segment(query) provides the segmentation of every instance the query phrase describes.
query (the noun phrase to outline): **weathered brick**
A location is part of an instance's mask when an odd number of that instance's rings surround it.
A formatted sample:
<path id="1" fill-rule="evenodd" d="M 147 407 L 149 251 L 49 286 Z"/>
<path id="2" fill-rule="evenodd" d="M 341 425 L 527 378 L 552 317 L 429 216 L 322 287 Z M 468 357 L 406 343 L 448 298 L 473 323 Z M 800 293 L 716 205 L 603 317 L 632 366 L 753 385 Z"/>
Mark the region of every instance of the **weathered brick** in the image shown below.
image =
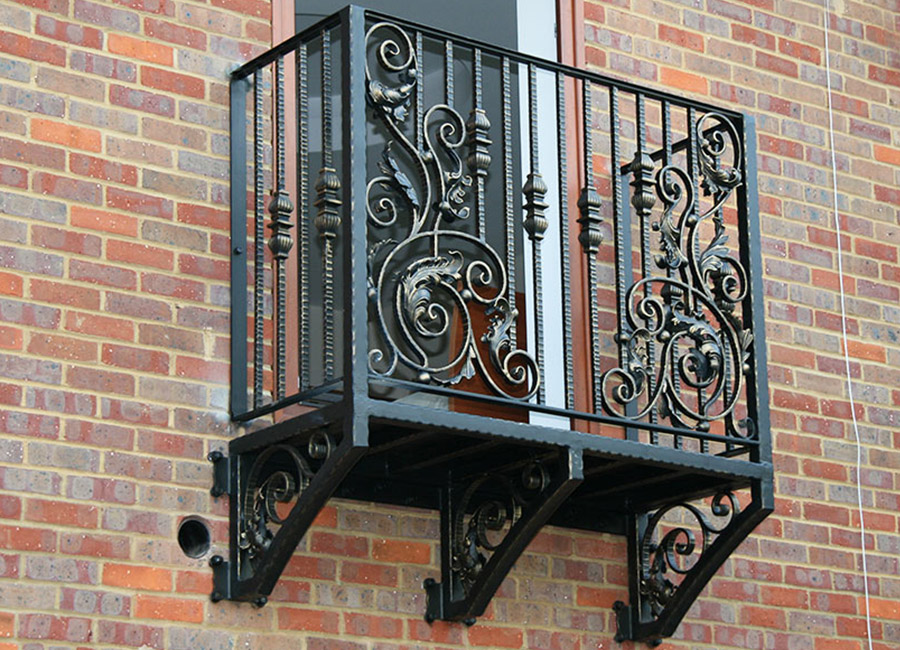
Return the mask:
<path id="1" fill-rule="evenodd" d="M 172 167 L 172 153 L 168 148 L 156 145 L 137 139 L 126 139 L 113 136 L 106 136 L 106 149 L 108 154 L 113 157 L 135 161 L 145 164 L 150 164 L 165 167 Z"/>
<path id="2" fill-rule="evenodd" d="M 205 32 L 197 29 L 188 28 L 177 24 L 147 17 L 144 21 L 144 31 L 148 36 L 176 44 L 201 50 L 205 50 L 207 45 L 207 38 Z"/>
<path id="3" fill-rule="evenodd" d="M 33 164 L 54 169 L 61 170 L 65 169 L 65 152 L 61 149 L 45 145 L 19 141 L 8 138 L 0 137 L 0 158 L 9 160 L 24 164 Z"/>
<path id="4" fill-rule="evenodd" d="M 117 647 L 151 648 L 161 650 L 165 647 L 164 642 L 165 628 L 137 623 L 131 623 L 107 620 L 101 620 L 98 624 L 98 631 L 97 636 L 98 642 L 112 644 Z"/>
<path id="5" fill-rule="evenodd" d="M 48 329 L 54 329 L 58 327 L 60 320 L 60 310 L 53 307 L 45 307 L 15 300 L 5 299 L 0 299 L 0 320 L 7 322 L 38 327 Z M 32 279 L 32 285 L 39 281 Z"/>
<path id="6" fill-rule="evenodd" d="M 29 387 L 26 396 L 26 407 L 47 411 L 86 416 L 92 416 L 95 411 L 95 400 L 93 396 L 53 389 Z"/>
<path id="7" fill-rule="evenodd" d="M 107 206 L 112 208 L 158 218 L 171 219 L 173 214 L 174 203 L 168 199 L 122 189 L 111 187 L 107 189 Z"/>
<path id="8" fill-rule="evenodd" d="M 43 194 L 50 194 L 65 199 L 98 205 L 102 202 L 102 189 L 99 183 L 81 181 L 43 172 L 36 172 L 33 177 L 32 186 L 34 190 Z"/>
<path id="9" fill-rule="evenodd" d="M 110 312 L 122 315 L 130 316 L 144 320 L 164 321 L 168 322 L 172 320 L 171 306 L 165 302 L 135 295 L 107 292 L 106 309 Z"/>
<path id="10" fill-rule="evenodd" d="M 41 41 L 17 34 L 0 30 L 0 51 L 15 56 L 60 66 L 64 65 L 66 57 L 64 48 L 45 41 Z"/>
<path id="11" fill-rule="evenodd" d="M 98 614 L 106 616 L 127 616 L 130 612 L 131 601 L 129 597 L 112 592 L 97 591 L 90 589 L 62 588 L 60 603 L 60 609 L 66 611 L 76 611 L 81 614 Z"/>
<path id="12" fill-rule="evenodd" d="M 103 181 L 133 185 L 137 185 L 137 168 L 132 165 L 114 162 L 101 158 L 73 153 L 69 159 L 69 170 L 76 174 L 95 178 Z"/>
<path id="13" fill-rule="evenodd" d="M 91 637 L 91 620 L 86 618 L 60 616 L 45 614 L 24 614 L 19 616 L 19 623 L 18 634 L 25 639 L 55 640 L 82 643 L 89 641 Z"/>
<path id="14" fill-rule="evenodd" d="M 126 82 L 134 82 L 137 78 L 137 67 L 134 63 L 117 58 L 112 58 L 88 52 L 72 51 L 70 55 L 69 65 L 71 69 Z"/>
<path id="15" fill-rule="evenodd" d="M 79 527 L 80 528 L 97 528 L 98 509 L 91 505 L 54 502 L 32 499 L 28 499 L 24 514 L 24 520 L 48 524 Z M 77 579 L 72 582 L 79 582 Z"/>
<path id="16" fill-rule="evenodd" d="M 163 407 L 104 397 L 101 401 L 100 413 L 102 417 L 122 422 L 135 424 L 161 426 L 168 424 L 168 409 Z M 111 471 L 108 466 L 107 471 Z"/>
<path id="17" fill-rule="evenodd" d="M 70 420 L 66 422 L 65 439 L 72 442 L 78 442 L 94 446 L 116 448 L 129 450 L 133 447 L 134 433 L 133 429 L 106 423 L 97 423 L 86 421 Z M 109 392 L 103 387 L 102 379 L 92 386 L 105 392 Z M 121 376 L 131 381 L 133 386 L 133 376 L 122 374 Z M 76 369 L 70 371 L 70 377 Z M 127 394 L 133 393 L 133 387 Z M 102 370 L 97 373 L 103 375 Z"/>
<path id="18" fill-rule="evenodd" d="M 169 366 L 168 355 L 164 352 L 143 349 L 108 343 L 103 343 L 101 359 L 104 364 L 140 371 L 167 374 Z"/>
<path id="19" fill-rule="evenodd" d="M 200 354 L 204 353 L 205 348 L 202 334 L 182 329 L 160 325 L 148 324 L 139 324 L 139 342 L 146 345 Z"/>
<path id="20" fill-rule="evenodd" d="M 78 332 L 86 334 L 128 341 L 134 340 L 135 328 L 132 321 L 78 312 L 70 311 L 66 314 L 65 329 L 72 332 Z"/>
<path id="21" fill-rule="evenodd" d="M 168 117 L 174 117 L 175 100 L 168 96 L 112 84 L 109 90 L 109 99 L 112 104 L 130 109 L 134 109 Z"/>
<path id="22" fill-rule="evenodd" d="M 141 66 L 141 83 L 145 86 L 163 91 L 196 98 L 203 98 L 205 94 L 205 82 L 199 78 L 184 74 L 147 66 Z"/>
<path id="23" fill-rule="evenodd" d="M 101 251 L 101 239 L 93 235 L 73 232 L 59 228 L 34 225 L 32 229 L 32 243 L 43 248 L 66 251 L 77 254 L 98 257 Z"/>
<path id="24" fill-rule="evenodd" d="M 108 240 L 106 251 L 106 258 L 110 261 L 116 261 L 134 265 L 149 266 L 172 271 L 174 264 L 174 255 L 171 251 L 149 245 L 117 240 Z"/>
<path id="25" fill-rule="evenodd" d="M 0 103 L 15 109 L 58 117 L 62 117 L 65 112 L 65 100 L 56 95 L 18 88 L 4 84 L 0 89 Z"/>
<path id="26" fill-rule="evenodd" d="M 124 289 L 135 289 L 137 285 L 137 274 L 133 271 L 116 266 L 99 264 L 80 260 L 71 260 L 69 267 L 69 275 L 71 279 Z"/>
<path id="27" fill-rule="evenodd" d="M 194 199 L 203 201 L 207 199 L 207 186 L 206 182 L 181 175 L 176 175 L 149 169 L 143 172 L 142 187 L 167 195 L 173 195 L 178 197 Z"/>
<path id="28" fill-rule="evenodd" d="M 103 33 L 97 29 L 63 21 L 44 15 L 38 15 L 35 26 L 35 33 L 40 36 L 48 37 L 57 40 L 64 41 L 68 44 L 98 49 L 102 47 L 103 41 Z"/>
<path id="29" fill-rule="evenodd" d="M 40 333 L 31 335 L 27 349 L 30 353 L 57 359 L 92 361 L 97 358 L 97 346 L 96 342 L 84 341 L 76 338 L 57 335 L 53 335 Z"/>

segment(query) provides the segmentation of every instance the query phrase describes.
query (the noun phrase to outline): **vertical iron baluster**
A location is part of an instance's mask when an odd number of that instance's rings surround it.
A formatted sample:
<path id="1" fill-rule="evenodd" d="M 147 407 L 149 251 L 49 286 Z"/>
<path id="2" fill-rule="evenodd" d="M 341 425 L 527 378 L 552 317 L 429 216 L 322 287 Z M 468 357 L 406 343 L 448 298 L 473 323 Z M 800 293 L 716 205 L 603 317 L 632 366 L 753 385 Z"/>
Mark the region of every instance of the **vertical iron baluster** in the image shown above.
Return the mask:
<path id="1" fill-rule="evenodd" d="M 539 170 L 537 95 L 536 71 L 533 64 L 528 64 L 529 82 L 529 145 L 530 171 L 522 191 L 525 197 L 524 208 L 526 215 L 523 225 L 531 240 L 533 261 L 532 267 L 534 299 L 535 343 L 535 355 L 539 376 L 539 383 L 537 395 L 538 403 L 545 403 L 545 393 L 543 363 L 544 357 L 542 294 L 542 261 L 540 245 L 548 225 L 545 212 L 548 206 L 544 199 L 547 189 Z"/>
<path id="2" fill-rule="evenodd" d="M 694 200 L 691 212 L 687 218 L 692 222 L 696 221 L 699 211 L 699 147 L 696 130 L 697 120 L 697 113 L 695 108 L 689 106 L 687 119 L 688 137 L 688 167 L 690 175 Z M 692 313 L 694 308 L 693 294 L 688 292 L 684 295 L 685 313 Z M 693 254 L 695 259 L 699 259 L 699 242 L 697 238 L 692 238 L 690 245 L 694 247 Z M 675 436 L 675 448 L 681 448 L 683 439 L 679 436 Z M 704 454 L 708 449 L 708 442 L 700 440 L 701 450 Z"/>
<path id="3" fill-rule="evenodd" d="M 294 242 L 289 233 L 293 225 L 290 220 L 293 205 L 286 190 L 285 181 L 285 138 L 284 57 L 279 57 L 275 64 L 275 85 L 273 98 L 274 108 L 275 150 L 275 191 L 269 206 L 269 211 L 272 217 L 269 226 L 272 232 L 268 245 L 273 255 L 273 260 L 276 292 L 275 297 L 275 356 L 273 402 L 284 396 L 285 379 L 286 335 L 286 299 L 287 287 L 284 266 Z"/>
<path id="4" fill-rule="evenodd" d="M 254 276 L 254 307 L 253 311 L 254 329 L 253 347 L 254 355 L 254 385 L 253 400 L 254 408 L 258 408 L 262 403 L 263 389 L 264 360 L 263 356 L 264 342 L 264 248 L 265 244 L 264 235 L 263 134 L 263 78 L 262 71 L 256 71 L 254 75 L 254 126 L 253 130 L 254 146 L 254 258 L 253 262 Z"/>
<path id="5" fill-rule="evenodd" d="M 481 51 L 478 47 L 473 50 L 473 91 L 474 103 L 472 111 L 466 125 L 469 144 L 469 153 L 467 159 L 467 164 L 475 182 L 476 227 L 480 240 L 486 240 L 485 221 L 485 182 L 491 160 L 490 149 L 491 142 L 488 136 L 490 125 L 486 112 L 482 109 L 483 97 L 483 84 Z"/>
<path id="6" fill-rule="evenodd" d="M 662 100 L 663 153 L 662 167 L 665 168 L 672 164 L 672 147 L 671 106 L 669 100 Z M 668 293 L 665 298 L 667 302 L 678 301 L 680 293 L 673 285 L 667 288 Z M 671 374 L 670 378 L 672 390 L 676 393 L 680 392 L 680 379 L 677 372 Z M 678 341 L 672 343 L 670 353 L 672 362 L 678 358 Z M 677 270 L 667 266 L 667 274 L 670 279 L 676 279 Z M 659 444 L 659 434 L 651 431 L 650 438 L 652 444 Z M 668 185 L 669 174 L 665 173 L 662 179 L 663 185 Z M 660 358 L 661 367 L 666 363 L 666 359 Z"/>
<path id="7" fill-rule="evenodd" d="M 230 228 L 232 248 L 230 275 L 231 286 L 230 297 L 231 311 L 230 328 L 230 410 L 233 417 L 248 412 L 249 383 L 248 378 L 248 297 L 250 289 L 248 279 L 248 249 L 249 244 L 247 199 L 248 165 L 247 101 L 250 88 L 250 79 L 232 79 L 230 85 L 230 177 L 231 181 L 230 196 Z"/>
<path id="8" fill-rule="evenodd" d="M 732 396 L 730 390 L 731 386 L 732 370 L 731 359 L 729 355 L 725 354 L 722 359 L 723 379 L 723 399 L 726 404 L 730 402 Z M 723 204 L 719 199 L 719 194 L 715 193 L 712 198 L 719 206 L 716 210 L 713 218 L 717 225 L 721 224 L 724 229 L 724 213 Z M 729 349 L 725 343 L 726 334 L 724 329 L 719 331 L 720 341 L 723 350 Z M 702 444 L 707 441 L 701 441 L 701 451 L 706 454 L 709 450 L 709 444 Z M 700 422 L 700 426 L 705 426 L 708 431 L 710 421 Z M 716 158 L 716 168 L 718 168 L 720 160 L 718 156 Z M 740 372 L 739 368 L 735 371 Z M 728 449 L 732 448 L 729 444 Z"/>
<path id="9" fill-rule="evenodd" d="M 445 102 L 452 108 L 454 104 L 454 61 L 453 42 L 449 39 L 445 41 Z"/>
<path id="10" fill-rule="evenodd" d="M 416 77 L 417 81 L 415 91 L 415 113 L 416 145 L 419 152 L 423 152 L 424 140 L 424 124 L 423 120 L 424 108 L 424 91 L 423 62 L 423 43 L 422 32 L 416 31 Z"/>
<path id="11" fill-rule="evenodd" d="M 324 29 L 322 35 L 322 129 L 323 165 L 316 183 L 317 198 L 315 204 L 319 208 L 315 223 L 323 243 L 323 274 L 324 368 L 326 380 L 334 377 L 335 356 L 334 315 L 334 250 L 336 237 L 341 223 L 340 212 L 341 200 L 340 195 L 341 185 L 340 180 L 333 166 L 331 44 L 330 30 Z"/>
<path id="12" fill-rule="evenodd" d="M 502 112 L 503 116 L 502 133 L 503 152 L 504 196 L 504 216 L 506 228 L 507 269 L 509 290 L 508 295 L 509 304 L 514 311 L 517 307 L 516 290 L 516 263 L 513 184 L 512 118 L 511 101 L 510 62 L 505 55 L 502 59 L 501 83 L 502 87 Z M 517 346 L 517 319 L 513 319 L 509 331 L 512 344 Z"/>
<path id="13" fill-rule="evenodd" d="M 309 259 L 310 250 L 308 218 L 309 166 L 309 134 L 308 129 L 309 111 L 308 64 L 307 45 L 303 42 L 297 50 L 297 76 L 299 144 L 298 156 L 299 160 L 297 169 L 299 245 L 298 281 L 300 294 L 300 391 L 307 390 L 310 386 L 310 332 L 309 325 L 310 315 L 309 292 L 310 288 Z"/>
<path id="14" fill-rule="evenodd" d="M 565 75 L 561 72 L 557 72 L 557 149 L 559 181 L 560 246 L 563 328 L 563 353 L 565 361 L 565 408 L 574 409 L 574 381 L 572 331 L 571 279 L 569 252 L 569 226 L 566 111 L 565 90 Z"/>
<path id="15" fill-rule="evenodd" d="M 601 201 L 594 185 L 593 160 L 593 129 L 591 83 L 585 79 L 583 83 L 583 104 L 584 184 L 578 203 L 580 213 L 579 222 L 581 228 L 579 239 L 587 259 L 588 267 L 589 313 L 591 336 L 591 367 L 593 402 L 594 413 L 599 413 L 602 407 L 601 396 L 600 339 L 598 280 L 598 261 L 597 257 L 602 240 L 600 211 Z"/>
<path id="16" fill-rule="evenodd" d="M 636 104 L 636 152 L 630 168 L 633 176 L 631 185 L 633 189 L 631 203 L 639 219 L 640 235 L 640 251 L 641 279 L 650 278 L 650 262 L 651 258 L 650 239 L 650 218 L 656 199 L 654 192 L 654 181 L 653 177 L 654 163 L 647 150 L 647 135 L 645 97 L 639 93 L 635 96 Z M 648 337 L 645 346 L 647 361 L 652 366 L 655 362 L 655 342 L 653 337 Z M 653 395 L 657 379 L 652 371 L 647 373 L 647 395 Z M 644 297 L 650 299 L 652 292 L 651 283 L 644 283 Z M 652 423 L 657 421 L 657 409 L 654 405 L 650 410 L 649 419 Z"/>
<path id="17" fill-rule="evenodd" d="M 632 280 L 631 237 L 630 223 L 626 222 L 625 207 L 622 192 L 621 154 L 618 88 L 610 87 L 610 115 L 612 187 L 614 220 L 616 295 L 618 358 L 618 368 L 626 368 L 628 361 L 628 341 L 630 333 L 627 317 L 627 289 Z"/>

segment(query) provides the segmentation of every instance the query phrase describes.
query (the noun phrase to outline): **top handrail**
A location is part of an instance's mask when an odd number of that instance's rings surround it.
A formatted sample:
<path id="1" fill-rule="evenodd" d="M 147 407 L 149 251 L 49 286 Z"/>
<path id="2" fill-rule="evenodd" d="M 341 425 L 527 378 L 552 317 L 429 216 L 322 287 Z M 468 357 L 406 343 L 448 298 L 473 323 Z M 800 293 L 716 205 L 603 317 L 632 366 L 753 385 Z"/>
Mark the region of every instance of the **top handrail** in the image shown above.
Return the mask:
<path id="1" fill-rule="evenodd" d="M 622 91 L 669 103 L 684 108 L 693 107 L 743 121 L 744 113 L 693 99 L 689 99 L 634 83 L 538 57 L 499 46 L 484 43 L 475 39 L 448 31 L 423 25 L 403 18 L 348 4 L 344 9 L 321 20 L 237 68 L 231 75 L 233 80 L 243 79 L 295 49 L 300 43 L 310 40 L 324 29 L 336 26 L 344 20 L 344 15 L 351 7 L 364 11 L 366 16 L 378 20 L 389 21 L 404 27 L 416 30 L 434 38 L 451 40 L 455 43 L 505 57 L 522 64 L 530 64 L 549 71 L 562 73 L 570 77 L 617 88 Z"/>

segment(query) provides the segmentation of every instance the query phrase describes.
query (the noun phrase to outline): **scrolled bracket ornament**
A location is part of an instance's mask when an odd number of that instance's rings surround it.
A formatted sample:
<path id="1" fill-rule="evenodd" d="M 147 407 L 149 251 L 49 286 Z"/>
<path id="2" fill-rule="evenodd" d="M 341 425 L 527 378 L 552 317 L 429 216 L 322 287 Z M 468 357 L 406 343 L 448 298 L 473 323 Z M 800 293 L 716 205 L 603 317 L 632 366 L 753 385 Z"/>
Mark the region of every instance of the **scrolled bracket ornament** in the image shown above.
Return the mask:
<path id="1" fill-rule="evenodd" d="M 629 538 L 632 582 L 630 605 L 620 601 L 613 605 L 617 615 L 617 641 L 632 640 L 644 641 L 653 646 L 658 645 L 663 637 L 671 635 L 693 601 L 731 552 L 754 526 L 761 512 L 755 501 L 743 513 L 736 496 L 731 491 L 722 491 L 713 496 L 706 507 L 697 503 L 678 502 L 661 508 L 652 514 L 636 517 Z"/>
<path id="2" fill-rule="evenodd" d="M 453 525 L 452 559 L 451 568 L 462 587 L 464 593 L 468 594 L 476 580 L 490 559 L 490 555 L 498 549 L 510 528 L 521 518 L 523 507 L 548 487 L 550 478 L 546 467 L 540 463 L 532 463 L 524 468 L 518 480 L 502 475 L 484 476 L 469 485 L 458 504 Z M 505 494 L 505 498 L 486 498 L 475 504 L 475 496 L 491 482 L 499 491 Z"/>
<path id="3" fill-rule="evenodd" d="M 713 497 L 710 506 L 710 513 L 722 522 L 715 526 L 698 507 L 689 503 L 677 504 L 660 509 L 650 517 L 640 543 L 641 574 L 640 579 L 640 594 L 652 617 L 658 618 L 676 595 L 679 584 L 668 577 L 685 576 L 699 564 L 704 554 L 716 536 L 723 533 L 740 512 L 740 505 L 732 492 L 721 492 Z M 663 519 L 675 510 L 682 510 L 692 522 L 674 525 L 657 540 Z"/>
<path id="4" fill-rule="evenodd" d="M 277 534 L 277 528 L 285 521 L 289 504 L 296 502 L 315 475 L 315 466 L 330 456 L 334 444 L 329 435 L 323 432 L 316 432 L 310 437 L 305 449 L 289 444 L 279 444 L 268 447 L 256 457 L 246 475 L 241 481 L 237 544 L 242 562 L 240 570 L 242 579 L 252 575 L 254 565 L 262 560 Z"/>
<path id="5" fill-rule="evenodd" d="M 508 302 L 508 271 L 502 258 L 488 243 L 469 215 L 477 212 L 476 198 L 469 195 L 474 176 L 477 195 L 490 163 L 489 119 L 476 111 L 467 123 L 450 104 L 437 104 L 416 112 L 410 125 L 410 104 L 420 91 L 416 51 L 406 30 L 393 23 L 379 22 L 367 29 L 366 100 L 385 131 L 385 143 L 377 174 L 368 180 L 366 198 L 369 231 L 368 284 L 371 324 L 376 340 L 369 352 L 369 370 L 376 375 L 448 387 L 478 376 L 491 391 L 506 398 L 527 400 L 538 392 L 541 377 L 534 357 L 518 347 L 510 332 L 519 312 Z"/>

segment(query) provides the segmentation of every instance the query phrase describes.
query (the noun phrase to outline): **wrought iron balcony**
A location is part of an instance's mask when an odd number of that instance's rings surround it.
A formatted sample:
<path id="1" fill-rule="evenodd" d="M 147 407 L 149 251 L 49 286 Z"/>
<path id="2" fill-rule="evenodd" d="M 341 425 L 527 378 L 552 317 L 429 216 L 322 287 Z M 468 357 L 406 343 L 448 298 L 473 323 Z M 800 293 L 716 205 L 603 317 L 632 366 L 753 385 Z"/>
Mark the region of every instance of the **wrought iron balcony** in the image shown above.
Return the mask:
<path id="1" fill-rule="evenodd" d="M 231 86 L 232 332 L 232 414 L 246 429 L 214 460 L 215 494 L 230 494 L 231 556 L 214 560 L 215 598 L 265 602 L 302 535 L 331 496 L 431 508 L 441 513 L 441 581 L 428 581 L 426 618 L 474 622 L 533 535 L 545 524 L 624 535 L 628 540 L 629 602 L 618 604 L 619 638 L 654 641 L 671 634 L 715 570 L 773 507 L 752 121 L 735 113 L 350 7 L 236 70 Z"/>

